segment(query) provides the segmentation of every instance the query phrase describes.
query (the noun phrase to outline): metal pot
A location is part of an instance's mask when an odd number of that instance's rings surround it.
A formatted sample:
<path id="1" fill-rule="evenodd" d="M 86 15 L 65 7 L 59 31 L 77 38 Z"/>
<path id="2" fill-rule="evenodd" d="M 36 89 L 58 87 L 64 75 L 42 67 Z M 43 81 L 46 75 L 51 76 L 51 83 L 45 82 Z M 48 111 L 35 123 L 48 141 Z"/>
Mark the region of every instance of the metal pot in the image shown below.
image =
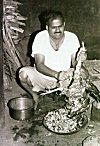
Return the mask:
<path id="1" fill-rule="evenodd" d="M 34 103 L 33 99 L 28 98 L 24 97 L 17 97 L 9 100 L 7 105 L 9 108 L 9 113 L 11 117 L 12 118 L 16 120 L 27 120 L 31 118 L 33 116 L 34 112 Z"/>

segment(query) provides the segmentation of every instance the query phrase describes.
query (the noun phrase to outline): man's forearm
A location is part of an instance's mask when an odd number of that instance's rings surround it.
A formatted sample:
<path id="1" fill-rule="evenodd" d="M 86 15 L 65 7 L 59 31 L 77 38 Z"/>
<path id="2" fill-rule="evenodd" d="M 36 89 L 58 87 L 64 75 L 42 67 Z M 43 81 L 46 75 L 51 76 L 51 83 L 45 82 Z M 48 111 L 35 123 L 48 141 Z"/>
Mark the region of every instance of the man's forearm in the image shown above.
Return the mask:
<path id="1" fill-rule="evenodd" d="M 45 65 L 44 64 L 40 64 L 36 66 L 37 71 L 38 71 L 43 74 L 47 76 L 49 76 L 57 79 L 57 76 L 58 72 L 51 69 Z"/>

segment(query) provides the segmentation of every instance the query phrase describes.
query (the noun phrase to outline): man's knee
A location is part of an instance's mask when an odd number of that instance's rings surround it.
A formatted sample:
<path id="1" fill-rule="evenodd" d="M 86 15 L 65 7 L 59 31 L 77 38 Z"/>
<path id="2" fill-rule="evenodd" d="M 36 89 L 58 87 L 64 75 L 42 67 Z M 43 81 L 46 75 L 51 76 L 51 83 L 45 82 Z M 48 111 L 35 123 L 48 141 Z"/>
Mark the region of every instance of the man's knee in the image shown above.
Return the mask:
<path id="1" fill-rule="evenodd" d="M 26 68 L 25 69 L 24 67 L 20 69 L 19 72 L 19 78 L 20 82 L 26 83 L 31 86 L 32 86 L 32 85 L 31 81 L 30 76 L 27 71 L 27 69 L 28 69 L 29 72 L 29 68 Z"/>
<path id="2" fill-rule="evenodd" d="M 24 69 L 25 68 L 21 68 L 19 71 L 19 75 L 18 73 L 19 79 L 21 81 L 26 82 L 27 80 L 28 75 L 26 73 Z"/>

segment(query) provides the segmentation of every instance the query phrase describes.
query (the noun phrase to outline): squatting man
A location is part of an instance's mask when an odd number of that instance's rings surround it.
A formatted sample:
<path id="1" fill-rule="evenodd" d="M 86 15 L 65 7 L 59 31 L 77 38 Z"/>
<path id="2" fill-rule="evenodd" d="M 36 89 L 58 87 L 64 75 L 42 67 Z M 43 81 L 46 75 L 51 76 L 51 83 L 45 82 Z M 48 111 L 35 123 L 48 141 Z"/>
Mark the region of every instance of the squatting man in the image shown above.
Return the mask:
<path id="1" fill-rule="evenodd" d="M 65 31 L 65 21 L 63 16 L 61 12 L 57 11 L 50 11 L 47 16 L 46 19 L 46 30 L 39 32 L 36 36 L 32 45 L 32 52 L 31 56 L 35 58 L 35 65 L 34 67 L 28 66 L 22 67 L 19 71 L 19 77 L 20 83 L 32 96 L 35 102 L 34 109 L 36 110 L 38 104 L 39 96 L 38 92 L 53 89 L 57 87 L 64 86 L 68 86 L 72 78 L 73 74 L 73 72 L 77 63 L 76 59 L 76 55 L 79 48 L 81 47 L 78 38 L 74 33 L 67 31 Z M 81 52 L 78 56 L 81 61 L 82 59 L 82 61 L 86 59 L 86 55 L 85 54 Z"/>

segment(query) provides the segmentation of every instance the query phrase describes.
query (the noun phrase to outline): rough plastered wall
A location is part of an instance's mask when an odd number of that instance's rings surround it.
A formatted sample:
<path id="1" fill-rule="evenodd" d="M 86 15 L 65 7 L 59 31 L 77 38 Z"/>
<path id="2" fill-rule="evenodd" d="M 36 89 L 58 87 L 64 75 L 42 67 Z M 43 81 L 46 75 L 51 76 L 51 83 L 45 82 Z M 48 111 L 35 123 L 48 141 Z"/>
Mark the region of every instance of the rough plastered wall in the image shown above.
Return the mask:
<path id="1" fill-rule="evenodd" d="M 20 6 L 21 12 L 24 16 L 28 17 L 28 19 L 26 23 L 26 28 L 22 45 L 22 51 L 24 47 L 24 53 L 26 54 L 28 39 L 27 40 L 27 41 L 24 39 L 28 38 L 31 33 L 40 29 L 40 23 L 38 17 L 41 12 L 50 9 L 54 9 L 62 11 L 65 17 L 66 25 L 66 30 L 72 31 L 73 32 L 77 34 L 81 41 L 84 41 L 87 49 L 88 55 L 88 59 L 100 59 L 100 50 L 99 52 L 100 46 L 100 40 L 99 42 L 100 34 L 100 1 L 98 0 L 28 0 L 30 1 L 24 0 L 19 0 L 22 4 L 23 2 L 23 7 L 21 7 Z M 25 48 L 24 46 L 25 44 Z"/>

